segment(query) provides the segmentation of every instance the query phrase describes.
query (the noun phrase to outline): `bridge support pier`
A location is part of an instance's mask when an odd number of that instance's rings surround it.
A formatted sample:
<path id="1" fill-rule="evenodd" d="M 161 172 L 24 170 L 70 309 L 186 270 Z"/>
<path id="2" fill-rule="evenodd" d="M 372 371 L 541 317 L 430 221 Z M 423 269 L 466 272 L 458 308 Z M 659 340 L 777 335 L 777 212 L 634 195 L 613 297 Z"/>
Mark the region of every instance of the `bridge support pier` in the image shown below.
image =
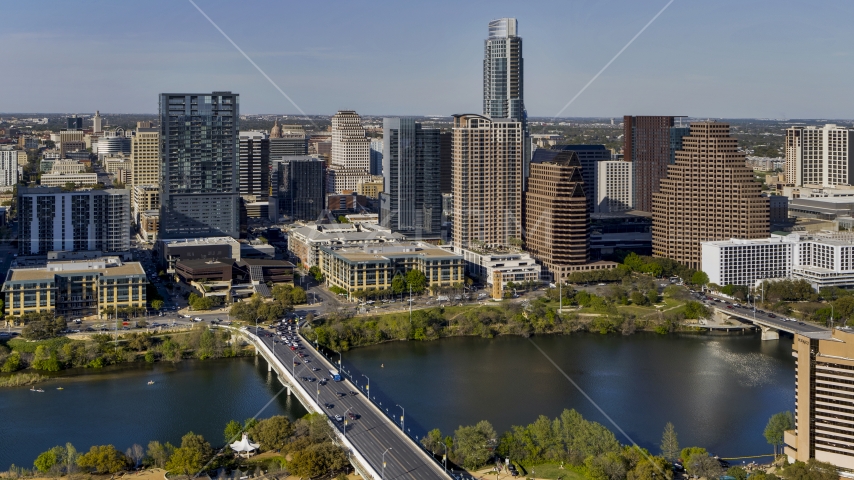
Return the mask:
<path id="1" fill-rule="evenodd" d="M 268 362 L 268 372 L 271 372 L 272 370 L 272 363 Z"/>
<path id="2" fill-rule="evenodd" d="M 766 340 L 779 340 L 779 331 L 775 329 L 768 327 L 764 326 L 760 326 L 762 333 L 761 340 L 765 341 Z"/>

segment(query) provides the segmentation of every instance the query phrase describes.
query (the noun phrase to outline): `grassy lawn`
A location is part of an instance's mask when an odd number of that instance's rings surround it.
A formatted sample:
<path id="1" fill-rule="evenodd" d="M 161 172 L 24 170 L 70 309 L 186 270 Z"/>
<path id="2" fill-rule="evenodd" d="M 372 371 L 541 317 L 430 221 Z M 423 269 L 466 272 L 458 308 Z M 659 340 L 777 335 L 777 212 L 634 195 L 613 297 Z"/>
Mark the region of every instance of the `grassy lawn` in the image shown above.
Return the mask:
<path id="1" fill-rule="evenodd" d="M 527 469 L 528 471 L 526 477 L 549 479 L 557 480 L 559 478 L 563 480 L 588 480 L 588 477 L 574 470 L 573 467 L 565 466 L 562 470 L 559 464 L 542 464 Z"/>

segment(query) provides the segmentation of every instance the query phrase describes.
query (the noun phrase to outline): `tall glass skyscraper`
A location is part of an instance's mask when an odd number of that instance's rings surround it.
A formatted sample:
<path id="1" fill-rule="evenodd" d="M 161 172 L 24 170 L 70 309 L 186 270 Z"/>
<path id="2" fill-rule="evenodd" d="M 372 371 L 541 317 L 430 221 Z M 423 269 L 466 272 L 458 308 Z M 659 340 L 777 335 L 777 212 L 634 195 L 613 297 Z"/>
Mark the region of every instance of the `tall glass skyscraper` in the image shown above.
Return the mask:
<path id="1" fill-rule="evenodd" d="M 239 112 L 238 95 L 230 92 L 161 94 L 159 110 L 160 122 L 161 205 L 158 238 L 165 239 L 222 236 L 238 237 L 240 232 L 238 182 L 238 128 Z"/>
<path id="2" fill-rule="evenodd" d="M 442 197 L 440 187 L 440 129 L 424 128 L 412 118 L 385 118 L 383 136 L 383 162 L 384 190 L 381 195 L 380 224 L 392 230 L 414 238 L 439 238 L 441 231 Z"/>
<path id="3" fill-rule="evenodd" d="M 489 35 L 485 42 L 485 49 L 483 73 L 483 114 L 492 118 L 510 118 L 524 122 L 525 112 L 523 96 L 523 75 L 522 38 L 518 36 L 518 24 L 516 18 L 502 18 L 489 22 Z"/>

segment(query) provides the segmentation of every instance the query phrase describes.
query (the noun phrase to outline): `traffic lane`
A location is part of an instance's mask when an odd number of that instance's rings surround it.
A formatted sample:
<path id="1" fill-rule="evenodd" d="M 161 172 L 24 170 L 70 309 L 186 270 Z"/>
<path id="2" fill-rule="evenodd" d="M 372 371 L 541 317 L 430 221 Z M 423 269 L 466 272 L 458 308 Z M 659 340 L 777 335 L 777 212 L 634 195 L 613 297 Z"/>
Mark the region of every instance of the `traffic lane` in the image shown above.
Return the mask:
<path id="1" fill-rule="evenodd" d="M 712 304 L 713 308 L 721 311 L 730 314 L 750 320 L 759 320 L 765 323 L 779 327 L 786 330 L 790 330 L 800 332 L 823 332 L 828 330 L 826 328 L 806 322 L 796 321 L 784 321 L 781 316 L 770 317 L 767 313 L 763 314 L 746 307 L 736 307 L 732 305 L 733 308 L 729 308 Z"/>
<path id="2" fill-rule="evenodd" d="M 347 435 L 362 454 L 377 470 L 382 468 L 382 454 L 385 449 L 391 447 L 391 451 L 386 454 L 386 474 L 393 478 L 403 477 L 410 478 L 436 478 L 430 467 L 409 442 L 401 437 L 397 428 L 387 417 L 374 411 L 361 394 L 349 395 L 350 388 L 355 388 L 346 380 L 339 382 L 329 381 L 323 386 L 319 385 L 319 378 L 326 378 L 326 369 L 322 368 L 317 372 L 312 371 L 311 367 L 317 355 L 312 354 L 308 360 L 299 357 L 283 344 L 273 343 L 271 337 L 261 337 L 284 365 L 289 365 L 284 358 L 291 356 L 290 362 L 297 361 L 301 363 L 293 368 L 295 380 L 315 388 L 305 388 L 309 394 L 314 391 L 316 400 L 339 430 L 343 428 L 343 423 L 335 420 L 334 415 L 338 414 L 346 418 L 345 411 L 354 411 L 361 417 L 355 421 L 348 421 Z M 316 378 L 315 382 L 306 382 L 302 380 L 303 376 Z M 327 403 L 334 405 L 331 409 L 323 407 Z M 392 455 L 395 451 L 405 455 Z M 339 396 L 338 392 L 344 393 L 345 397 Z"/>
<path id="3" fill-rule="evenodd" d="M 418 446 L 413 444 L 398 427 L 394 420 L 390 419 L 380 411 L 374 410 L 374 406 L 370 404 L 368 399 L 359 394 L 355 396 L 339 397 L 344 407 L 350 408 L 355 405 L 364 411 L 369 412 L 368 420 L 362 424 L 371 438 L 366 440 L 369 446 L 375 445 L 379 442 L 398 451 L 404 453 L 397 460 L 402 470 L 401 475 L 406 474 L 414 475 L 418 478 L 432 478 L 443 477 L 434 469 L 438 467 L 422 455 Z M 342 385 L 332 393 L 339 391 L 345 393 L 359 390 L 346 379 L 339 383 L 333 382 L 327 385 Z M 313 355 L 328 369 L 334 368 L 326 358 L 314 351 Z M 383 448 L 377 453 L 381 456 Z"/>

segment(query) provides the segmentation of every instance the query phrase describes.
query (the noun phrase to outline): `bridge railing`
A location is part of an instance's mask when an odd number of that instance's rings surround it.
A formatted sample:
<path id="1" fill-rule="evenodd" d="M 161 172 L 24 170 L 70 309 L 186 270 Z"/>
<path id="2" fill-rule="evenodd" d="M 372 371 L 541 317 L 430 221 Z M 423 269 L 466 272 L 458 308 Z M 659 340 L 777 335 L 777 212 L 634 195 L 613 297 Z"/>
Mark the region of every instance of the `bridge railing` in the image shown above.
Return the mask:
<path id="1" fill-rule="evenodd" d="M 314 350 L 321 355 L 332 365 L 338 365 L 339 372 L 347 378 L 363 392 L 368 399 L 380 412 L 391 420 L 393 424 L 421 450 L 425 453 L 427 457 L 435 463 L 439 467 L 445 469 L 446 465 L 436 458 L 433 453 L 424 447 L 420 442 L 418 436 L 414 436 L 410 433 L 406 432 L 398 419 L 374 398 L 367 389 L 362 387 L 352 375 L 353 374 L 345 369 L 333 359 L 324 353 L 317 345 Z M 311 345 L 313 344 L 298 332 L 299 337 L 307 344 Z M 457 477 L 451 473 L 447 473 L 455 478 Z"/>

